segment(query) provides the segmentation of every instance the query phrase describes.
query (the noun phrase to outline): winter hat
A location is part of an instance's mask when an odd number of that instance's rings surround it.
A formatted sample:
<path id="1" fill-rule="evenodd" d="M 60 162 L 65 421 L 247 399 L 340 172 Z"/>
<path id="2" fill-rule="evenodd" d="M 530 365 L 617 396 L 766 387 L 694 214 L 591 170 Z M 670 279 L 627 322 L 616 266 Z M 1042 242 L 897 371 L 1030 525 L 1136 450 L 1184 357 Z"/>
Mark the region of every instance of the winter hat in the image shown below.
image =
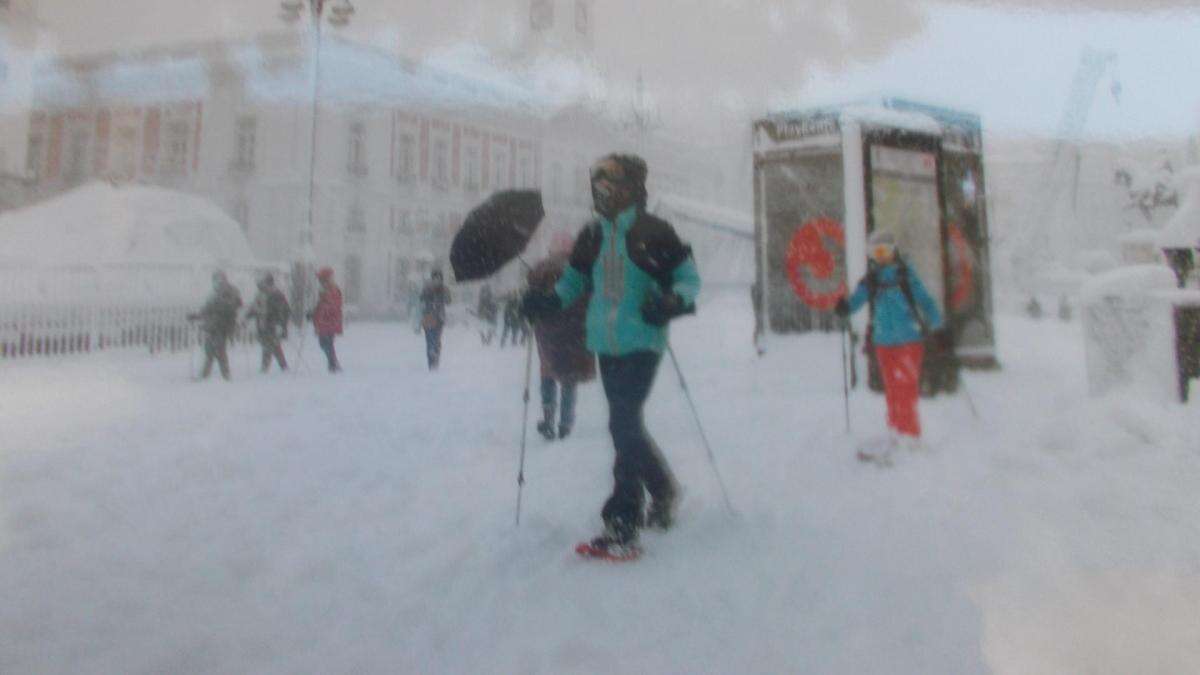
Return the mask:
<path id="1" fill-rule="evenodd" d="M 878 230 L 871 234 L 868 240 L 868 245 L 872 247 L 884 245 L 896 248 L 896 241 L 893 234 L 884 230 Z"/>
<path id="2" fill-rule="evenodd" d="M 635 201 L 640 207 L 645 208 L 647 200 L 646 184 L 648 173 L 647 165 L 644 159 L 637 155 L 629 153 L 611 153 L 600 160 L 611 160 L 620 165 L 625 175 L 625 180 L 632 189 Z"/>
<path id="3" fill-rule="evenodd" d="M 316 273 L 316 277 L 320 280 L 331 280 L 333 276 L 334 272 L 331 267 L 326 266 L 319 269 Z"/>
<path id="4" fill-rule="evenodd" d="M 274 281 L 273 274 L 267 272 L 261 279 L 261 283 L 267 286 L 271 286 L 274 285 Z"/>

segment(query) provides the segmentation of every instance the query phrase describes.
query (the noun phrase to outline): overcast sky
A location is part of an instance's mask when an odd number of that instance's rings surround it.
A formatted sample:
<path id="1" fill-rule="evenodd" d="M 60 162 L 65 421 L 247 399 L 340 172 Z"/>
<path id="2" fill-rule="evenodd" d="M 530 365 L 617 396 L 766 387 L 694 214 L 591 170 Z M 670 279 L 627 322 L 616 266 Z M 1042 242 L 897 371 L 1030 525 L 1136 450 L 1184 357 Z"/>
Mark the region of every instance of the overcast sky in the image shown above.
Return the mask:
<path id="1" fill-rule="evenodd" d="M 1048 134 L 1056 130 L 1083 45 L 1116 51 L 1122 94 L 1119 105 L 1112 98 L 1107 77 L 1100 87 L 1088 126 L 1090 132 L 1111 136 L 1158 134 L 1185 135 L 1200 132 L 1200 39 L 1200 11 L 1193 0 L 1115 0 L 954 2 L 950 0 L 653 0 L 600 0 L 594 9 L 595 61 L 614 93 L 630 90 L 639 70 L 666 123 L 685 131 L 734 133 L 765 109 L 848 100 L 875 93 L 902 95 L 955 105 L 981 113 L 989 130 Z M 276 0 L 41 0 L 38 13 L 61 51 L 73 53 L 224 36 L 244 36 L 281 28 Z M 355 0 L 357 16 L 344 35 L 420 58 L 466 42 L 499 51 L 514 48 L 527 21 L 523 0 Z"/>

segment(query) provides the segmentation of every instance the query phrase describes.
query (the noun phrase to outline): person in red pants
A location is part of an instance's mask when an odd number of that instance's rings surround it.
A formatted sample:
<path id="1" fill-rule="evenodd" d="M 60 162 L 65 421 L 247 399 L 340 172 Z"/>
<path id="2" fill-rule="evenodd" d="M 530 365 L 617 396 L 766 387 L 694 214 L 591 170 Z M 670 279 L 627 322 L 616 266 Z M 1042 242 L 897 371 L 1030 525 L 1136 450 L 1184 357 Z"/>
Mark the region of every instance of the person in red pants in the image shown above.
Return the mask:
<path id="1" fill-rule="evenodd" d="M 942 320 L 940 311 L 917 274 L 899 255 L 893 235 L 886 232 L 875 232 L 868 241 L 869 261 L 867 274 L 860 280 L 852 294 L 838 302 L 835 312 L 844 318 L 866 304 L 870 306 L 871 336 L 883 379 L 888 412 L 888 427 L 898 435 L 899 444 L 916 447 L 921 431 L 917 407 L 924 349 L 923 340 L 926 335 L 941 328 Z"/>

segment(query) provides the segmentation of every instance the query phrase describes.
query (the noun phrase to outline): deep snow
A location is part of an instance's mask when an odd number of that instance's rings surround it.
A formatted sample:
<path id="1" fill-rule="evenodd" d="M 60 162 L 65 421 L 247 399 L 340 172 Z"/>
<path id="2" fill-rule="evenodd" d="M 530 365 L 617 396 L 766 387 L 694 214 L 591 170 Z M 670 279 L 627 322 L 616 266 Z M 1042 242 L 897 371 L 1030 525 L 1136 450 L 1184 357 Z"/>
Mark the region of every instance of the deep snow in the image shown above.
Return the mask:
<path id="1" fill-rule="evenodd" d="M 671 533 L 645 536 L 646 556 L 629 566 L 579 561 L 570 548 L 599 528 L 598 510 L 611 481 L 605 405 L 597 382 L 581 389 L 577 433 L 565 442 L 547 443 L 530 430 L 522 524 L 514 526 L 524 351 L 483 347 L 465 327 L 448 331 L 442 371 L 425 372 L 422 338 L 401 324 L 350 324 L 338 347 L 346 372 L 327 376 L 311 335 L 303 350 L 310 369 L 264 376 L 252 372 L 254 353 L 233 350 L 235 382 L 189 382 L 189 354 L 156 357 L 120 352 L 54 361 L 4 362 L 0 401 L 0 673 L 222 672 L 553 673 L 927 673 L 1196 672 L 1200 666 L 1200 420 L 1197 409 L 1117 395 L 1088 400 L 1079 325 L 999 316 L 1001 372 L 965 374 L 979 420 L 962 396 L 921 402 L 927 450 L 901 456 L 892 470 L 856 463 L 844 427 L 838 337 L 775 338 L 761 360 L 752 351 L 748 293 L 705 299 L 698 316 L 678 322 L 672 338 L 739 516 L 729 517 L 669 360 L 662 363 L 647 421 L 686 489 L 680 521 Z M 851 401 L 855 437 L 870 438 L 882 430 L 883 400 L 860 389 Z"/>

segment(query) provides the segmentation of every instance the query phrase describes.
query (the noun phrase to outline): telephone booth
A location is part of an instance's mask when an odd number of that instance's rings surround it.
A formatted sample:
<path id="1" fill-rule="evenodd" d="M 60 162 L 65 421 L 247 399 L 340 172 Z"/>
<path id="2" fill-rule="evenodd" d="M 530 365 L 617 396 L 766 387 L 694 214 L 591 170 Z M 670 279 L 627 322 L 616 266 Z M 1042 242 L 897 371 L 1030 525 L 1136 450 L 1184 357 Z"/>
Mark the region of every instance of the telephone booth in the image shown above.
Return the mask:
<path id="1" fill-rule="evenodd" d="M 955 360 L 969 367 L 996 367 L 981 129 L 978 116 L 900 99 L 884 99 L 871 102 L 775 114 L 753 122 L 756 268 L 755 313 L 769 335 L 837 330 L 833 306 L 867 272 L 866 239 L 879 228 L 895 235 L 900 253 L 938 303 L 952 335 Z M 862 335 L 867 320 L 866 311 L 856 314 L 852 325 Z"/>

